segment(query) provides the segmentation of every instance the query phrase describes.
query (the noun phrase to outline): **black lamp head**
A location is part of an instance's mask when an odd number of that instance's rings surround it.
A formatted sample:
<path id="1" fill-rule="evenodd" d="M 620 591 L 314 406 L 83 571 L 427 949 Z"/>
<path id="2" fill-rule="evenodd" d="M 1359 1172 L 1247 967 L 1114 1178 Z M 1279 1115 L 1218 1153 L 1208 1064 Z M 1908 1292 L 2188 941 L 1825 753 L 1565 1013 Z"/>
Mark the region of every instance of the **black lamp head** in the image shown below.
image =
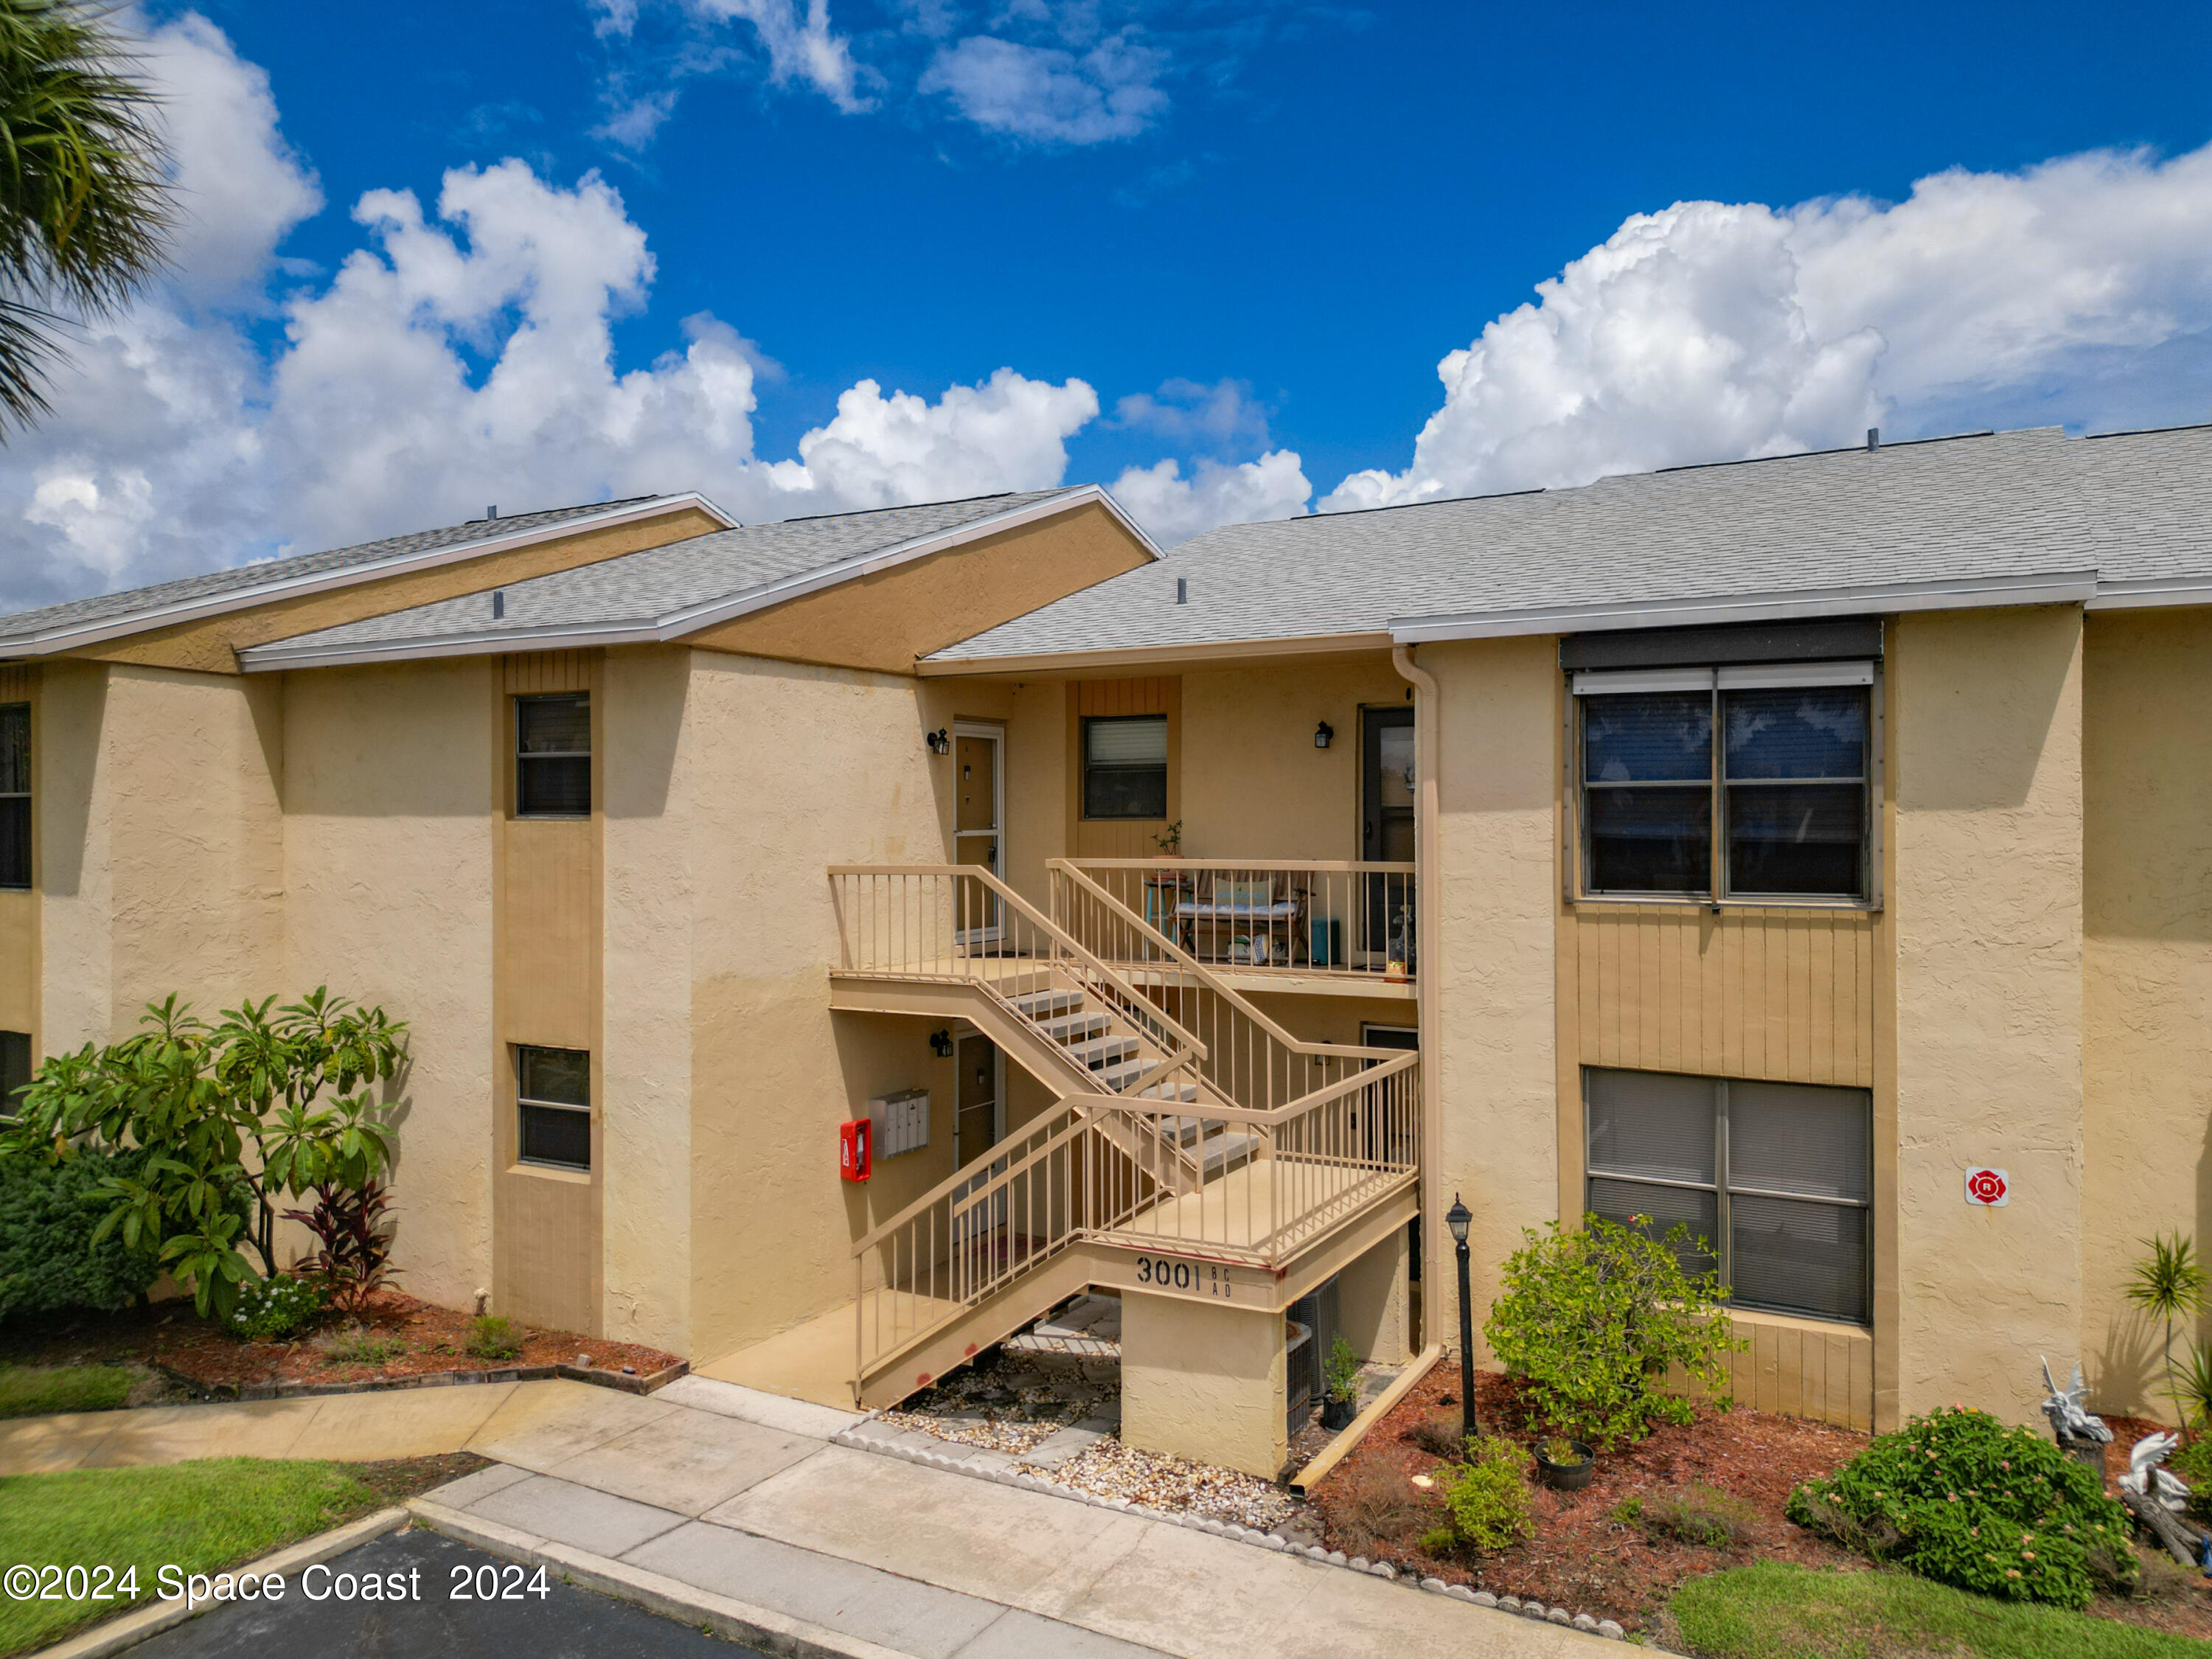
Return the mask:
<path id="1" fill-rule="evenodd" d="M 949 1058 L 953 1054 L 954 1044 L 949 1029 L 931 1033 L 928 1041 L 933 1053 L 939 1058 Z"/>
<path id="2" fill-rule="evenodd" d="M 1455 1193 L 1453 1205 L 1444 1218 L 1448 1228 L 1456 1244 L 1464 1245 L 1467 1242 L 1473 1215 Z"/>
<path id="3" fill-rule="evenodd" d="M 1334 736 L 1334 729 L 1325 720 L 1318 723 L 1314 736 L 1314 746 L 1317 749 L 1326 749 L 1329 747 Z"/>

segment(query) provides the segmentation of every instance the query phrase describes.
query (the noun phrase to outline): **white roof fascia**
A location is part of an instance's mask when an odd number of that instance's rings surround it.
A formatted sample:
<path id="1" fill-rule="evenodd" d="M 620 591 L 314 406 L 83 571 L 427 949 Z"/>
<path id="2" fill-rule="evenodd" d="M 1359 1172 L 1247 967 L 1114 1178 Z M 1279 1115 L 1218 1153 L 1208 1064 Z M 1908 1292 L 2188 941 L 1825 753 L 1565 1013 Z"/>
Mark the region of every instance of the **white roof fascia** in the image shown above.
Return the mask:
<path id="1" fill-rule="evenodd" d="M 2031 574 L 1960 578 L 1931 582 L 1911 581 L 1676 600 L 1654 600 L 1546 607 L 1395 619 L 1389 624 L 1393 641 L 1400 645 L 1456 640 L 1808 618 L 1863 613 L 2087 603 L 2099 590 L 2094 569 Z"/>
<path id="2" fill-rule="evenodd" d="M 240 669 L 251 672 L 486 653 L 515 649 L 566 649 L 671 642 L 692 633 L 852 580 L 1096 501 L 1104 506 L 1157 562 L 1165 556 L 1100 485 L 1085 485 L 1042 501 L 939 532 L 657 617 L 625 623 L 522 626 L 415 640 L 363 641 L 356 645 L 288 647 L 279 641 L 240 652 Z"/>
<path id="3" fill-rule="evenodd" d="M 2200 574 L 2178 577 L 2100 581 L 2095 596 L 2088 601 L 2087 609 L 2099 610 L 2212 605 L 2212 580 Z"/>
<path id="4" fill-rule="evenodd" d="M 76 624 L 64 623 L 25 635 L 0 635 L 0 653 L 23 656 L 43 655 L 264 603 L 343 587 L 380 577 L 443 566 L 493 553 L 526 547 L 582 532 L 658 517 L 679 509 L 697 508 L 719 520 L 726 529 L 737 527 L 737 521 L 701 493 L 685 492 L 600 513 L 580 514 L 550 524 L 432 550 L 391 556 Z"/>

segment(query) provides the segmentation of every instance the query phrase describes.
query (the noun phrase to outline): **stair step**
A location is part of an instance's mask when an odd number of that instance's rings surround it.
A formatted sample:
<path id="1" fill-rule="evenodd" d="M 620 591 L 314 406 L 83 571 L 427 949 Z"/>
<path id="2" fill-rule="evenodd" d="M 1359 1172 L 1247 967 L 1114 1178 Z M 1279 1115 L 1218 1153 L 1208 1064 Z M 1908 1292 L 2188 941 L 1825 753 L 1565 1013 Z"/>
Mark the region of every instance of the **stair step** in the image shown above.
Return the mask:
<path id="1" fill-rule="evenodd" d="M 1241 1131 L 1225 1131 L 1208 1137 L 1198 1149 L 1197 1158 L 1200 1170 L 1209 1175 L 1218 1172 L 1233 1162 L 1248 1158 L 1259 1140 L 1257 1134 Z"/>
<path id="2" fill-rule="evenodd" d="M 1136 1083 L 1164 1063 L 1159 1058 L 1144 1057 L 1108 1065 L 1098 1069 L 1101 1080 L 1117 1092 L 1121 1092 L 1129 1085 Z"/>
<path id="3" fill-rule="evenodd" d="M 1036 1021 L 1041 1032 L 1057 1042 L 1071 1042 L 1101 1035 L 1111 1028 L 1112 1018 L 1103 1012 L 1078 1012 Z"/>
<path id="4" fill-rule="evenodd" d="M 1010 1004 L 1018 1012 L 1033 1021 L 1082 1010 L 1085 1001 L 1084 994 L 1078 990 L 1053 989 L 1025 994 L 1009 998 Z"/>
<path id="5" fill-rule="evenodd" d="M 1137 1097 L 1145 1099 L 1169 1101 L 1183 1104 L 1194 1104 L 1199 1098 L 1199 1085 L 1194 1081 L 1182 1079 L 1176 1082 L 1153 1085 L 1140 1091 Z"/>
<path id="6" fill-rule="evenodd" d="M 1143 1053 L 1144 1045 L 1139 1038 L 1127 1036 L 1107 1036 L 1080 1042 L 1068 1042 L 1064 1045 L 1067 1052 L 1081 1064 L 1094 1071 L 1121 1062 Z"/>

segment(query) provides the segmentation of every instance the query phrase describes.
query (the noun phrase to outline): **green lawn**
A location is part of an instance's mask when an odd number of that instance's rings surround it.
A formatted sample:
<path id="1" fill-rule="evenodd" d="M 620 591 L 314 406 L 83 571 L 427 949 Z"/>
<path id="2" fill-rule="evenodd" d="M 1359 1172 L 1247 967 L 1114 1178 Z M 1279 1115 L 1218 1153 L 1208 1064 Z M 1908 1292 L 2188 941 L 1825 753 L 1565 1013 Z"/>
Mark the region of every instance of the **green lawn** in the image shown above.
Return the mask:
<path id="1" fill-rule="evenodd" d="M 136 1379 L 131 1368 L 118 1365 L 80 1365 L 40 1368 L 0 1365 L 0 1419 L 52 1413 L 121 1408 Z"/>
<path id="2" fill-rule="evenodd" d="M 380 1507 L 388 1501 L 343 1466 L 328 1462 L 230 1458 L 142 1468 L 95 1469 L 0 1478 L 0 1571 L 16 1564 L 137 1565 L 141 1600 L 155 1594 L 155 1575 L 164 1564 L 193 1572 L 231 1567 Z M 53 1642 L 69 1630 L 120 1610 L 125 1603 L 0 1599 L 0 1656 Z"/>
<path id="3" fill-rule="evenodd" d="M 1723 1571 L 1685 1583 L 1668 1604 L 1684 1646 L 1704 1659 L 2208 1659 L 2212 1644 L 2049 1607 L 2002 1602 L 1894 1571 L 1820 1571 L 1770 1561 Z"/>

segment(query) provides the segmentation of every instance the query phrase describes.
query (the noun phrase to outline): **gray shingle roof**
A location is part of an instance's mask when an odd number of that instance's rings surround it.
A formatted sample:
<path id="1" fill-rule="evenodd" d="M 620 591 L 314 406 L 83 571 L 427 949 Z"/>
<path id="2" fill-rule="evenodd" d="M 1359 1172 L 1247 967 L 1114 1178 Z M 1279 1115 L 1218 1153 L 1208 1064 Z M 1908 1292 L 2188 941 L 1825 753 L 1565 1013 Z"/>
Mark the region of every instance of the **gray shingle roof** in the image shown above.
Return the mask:
<path id="1" fill-rule="evenodd" d="M 1420 619 L 1591 611 L 1819 590 L 2093 572 L 2100 585 L 2212 576 L 2212 428 L 2198 427 L 2080 440 L 2039 428 L 1611 477 L 1583 487 L 1224 526 L 1184 543 L 1163 561 L 1118 576 L 933 653 L 934 663 L 1382 632 Z M 1176 580 L 1187 582 L 1188 603 L 1175 604 Z"/>
<path id="2" fill-rule="evenodd" d="M 308 653 L 373 652 L 380 647 L 434 647 L 497 632 L 502 636 L 538 631 L 552 634 L 655 626 L 702 607 L 738 599 L 800 577 L 869 557 L 922 538 L 1006 514 L 1073 492 L 1053 489 L 784 520 L 716 532 L 501 587 L 503 616 L 493 620 L 488 590 L 270 642 L 241 652 L 241 661 L 267 665 Z"/>
<path id="3" fill-rule="evenodd" d="M 420 554 L 455 548 L 654 499 L 641 497 L 542 510 L 493 520 L 484 520 L 276 560 L 264 561 L 155 585 L 93 597 L 0 617 L 0 644 L 62 628 L 82 626 L 200 601 L 295 579 Z"/>

